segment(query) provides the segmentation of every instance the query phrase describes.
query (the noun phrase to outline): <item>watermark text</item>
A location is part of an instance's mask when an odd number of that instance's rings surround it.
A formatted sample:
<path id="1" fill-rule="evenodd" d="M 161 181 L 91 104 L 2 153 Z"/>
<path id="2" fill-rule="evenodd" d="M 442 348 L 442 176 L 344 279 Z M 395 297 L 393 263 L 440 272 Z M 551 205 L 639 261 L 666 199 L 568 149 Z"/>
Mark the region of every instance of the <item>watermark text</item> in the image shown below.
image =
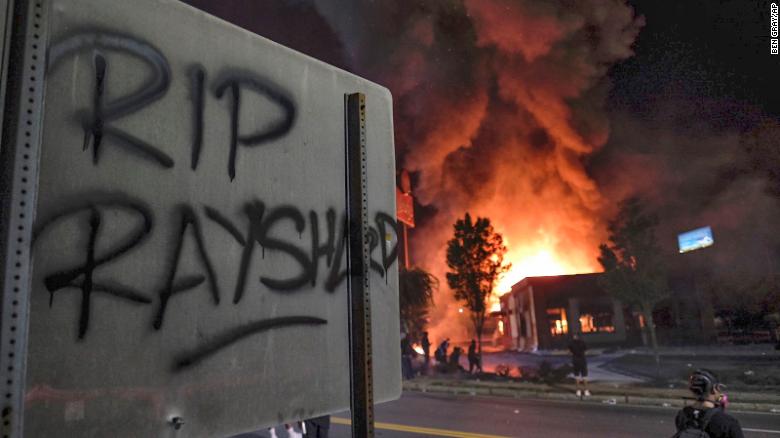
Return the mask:
<path id="1" fill-rule="evenodd" d="M 770 54 L 777 55 L 779 51 L 778 36 L 778 5 L 775 1 L 770 4 Z"/>

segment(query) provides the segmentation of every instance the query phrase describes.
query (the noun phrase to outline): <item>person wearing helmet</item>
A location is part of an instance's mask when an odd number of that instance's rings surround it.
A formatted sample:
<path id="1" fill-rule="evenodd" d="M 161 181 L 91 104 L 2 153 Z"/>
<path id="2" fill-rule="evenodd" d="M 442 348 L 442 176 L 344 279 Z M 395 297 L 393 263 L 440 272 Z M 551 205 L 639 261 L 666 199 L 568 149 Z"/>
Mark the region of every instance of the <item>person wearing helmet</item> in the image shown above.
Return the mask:
<path id="1" fill-rule="evenodd" d="M 689 389 L 695 397 L 695 402 L 691 405 L 685 407 L 678 412 L 675 421 L 677 432 L 673 437 L 678 438 L 692 437 L 712 438 L 744 438 L 741 426 L 735 418 L 725 413 L 726 397 L 723 391 L 724 385 L 720 384 L 717 377 L 711 370 L 699 369 L 692 373 L 689 380 Z"/>

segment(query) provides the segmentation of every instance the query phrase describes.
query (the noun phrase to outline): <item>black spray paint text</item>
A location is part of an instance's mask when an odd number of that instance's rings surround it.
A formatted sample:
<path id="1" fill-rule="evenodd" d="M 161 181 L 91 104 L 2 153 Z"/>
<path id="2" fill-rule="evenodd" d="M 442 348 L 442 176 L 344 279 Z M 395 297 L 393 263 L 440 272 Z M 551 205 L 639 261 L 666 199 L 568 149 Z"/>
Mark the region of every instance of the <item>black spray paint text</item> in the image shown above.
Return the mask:
<path id="1" fill-rule="evenodd" d="M 112 140 L 111 144 L 138 155 L 162 168 L 172 168 L 175 164 L 174 159 L 159 148 L 133 134 L 111 124 L 115 121 L 144 109 L 163 97 L 169 89 L 172 76 L 169 63 L 166 58 L 157 48 L 142 40 L 122 34 L 93 31 L 80 31 L 53 44 L 49 50 L 48 70 L 54 70 L 64 60 L 81 52 L 89 52 L 92 57 L 94 73 L 91 108 L 77 110 L 76 117 L 84 132 L 83 149 L 92 148 L 92 160 L 95 165 L 99 164 L 101 150 L 106 140 Z M 255 73 L 241 69 L 228 69 L 213 82 L 213 92 L 216 99 L 228 99 L 230 114 L 230 141 L 228 149 L 228 176 L 231 182 L 236 176 L 236 162 L 238 158 L 238 147 L 253 148 L 283 137 L 293 128 L 298 112 L 293 99 L 285 90 L 271 81 Z M 151 75 L 137 90 L 108 101 L 110 68 L 106 55 L 107 51 L 139 59 L 150 68 Z M 191 169 L 197 170 L 203 145 L 204 118 L 207 72 L 200 64 L 192 64 L 188 70 L 190 97 L 192 102 Z M 281 110 L 282 116 L 257 132 L 243 133 L 240 126 L 242 96 L 250 91 L 266 98 Z"/>
<path id="2" fill-rule="evenodd" d="M 260 276 L 257 284 L 274 293 L 293 293 L 315 287 L 321 278 L 325 290 L 332 294 L 347 277 L 345 257 L 347 223 L 343 212 L 338 219 L 335 209 L 327 209 L 323 222 L 318 212 L 310 211 L 306 214 L 295 207 L 287 205 L 268 207 L 259 199 L 244 204 L 240 225 L 213 208 L 204 205 L 199 211 L 187 204 L 178 205 L 173 212 L 177 223 L 174 242 L 162 264 L 161 281 L 154 293 L 137 290 L 114 279 L 104 279 L 100 274 L 101 268 L 129 257 L 153 235 L 155 223 L 151 209 L 141 201 L 121 195 L 89 195 L 50 216 L 39 221 L 33 234 L 36 244 L 55 225 L 65 221 L 74 221 L 84 227 L 88 236 L 85 248 L 74 248 L 68 256 L 81 261 L 68 268 L 43 274 L 44 284 L 50 295 L 50 306 L 54 304 L 54 293 L 68 289 L 77 289 L 81 294 L 77 338 L 82 341 L 89 332 L 92 297 L 95 293 L 105 294 L 134 305 L 148 305 L 154 307 L 154 315 L 150 319 L 150 329 L 163 329 L 166 312 L 176 311 L 176 300 L 187 300 L 184 294 L 205 283 L 213 306 L 219 306 L 223 301 L 223 291 L 220 286 L 220 275 L 233 276 L 236 287 L 230 296 L 233 305 L 239 305 L 247 289 L 247 279 L 251 264 L 261 264 L 267 253 L 288 258 L 298 269 L 298 274 L 288 277 Z M 397 260 L 398 225 L 390 215 L 380 212 L 373 217 L 373 225 L 369 229 L 371 269 L 385 279 L 388 268 Z M 238 261 L 234 272 L 216 272 L 203 235 L 208 226 L 210 232 L 221 232 L 232 237 Z M 105 217 L 114 214 L 137 216 L 137 226 L 123 236 L 113 236 L 101 231 Z M 199 275 L 177 275 L 184 241 L 189 238 L 194 242 L 194 254 L 203 272 Z M 274 229 L 284 222 L 292 223 L 299 234 L 298 239 L 286 239 L 274 235 Z M 203 348 L 213 353 L 238 339 L 222 334 Z M 202 359 L 208 356 L 200 348 L 177 360 L 177 368 L 197 362 L 191 356 Z M 324 320 L 311 317 L 284 320 L 286 325 L 296 321 L 306 324 L 325 324 Z M 259 330 L 266 330 L 277 326 L 259 321 L 250 325 Z M 253 334 L 254 330 L 238 327 L 228 333 L 242 333 L 241 337 Z M 327 269 L 320 275 L 320 264 L 323 259 Z M 109 248 L 99 255 L 97 246 Z M 308 242 L 301 242 L 305 231 L 308 235 Z M 98 235 L 108 242 L 98 242 Z"/>
<path id="3" fill-rule="evenodd" d="M 73 248 L 67 260 L 77 260 L 68 268 L 42 274 L 50 305 L 55 306 L 55 294 L 66 289 L 80 292 L 76 339 L 81 342 L 89 337 L 93 295 L 98 294 L 133 305 L 150 306 L 149 330 L 164 330 L 166 316 L 197 291 L 205 291 L 213 305 L 240 305 L 246 293 L 269 291 L 278 294 L 296 293 L 321 285 L 326 293 L 334 293 L 346 278 L 346 255 L 349 224 L 343 211 L 332 208 L 319 212 L 292 205 L 268 205 L 259 199 L 252 199 L 226 213 L 211 206 L 188 201 L 173 207 L 173 244 L 161 254 L 160 277 L 154 290 L 140 290 L 122 283 L 128 279 L 107 278 L 102 269 L 114 263 L 131 264 L 136 253 L 148 240 L 155 239 L 155 212 L 143 201 L 125 193 L 76 193 L 75 200 L 57 211 L 43 209 L 33 233 L 36 244 L 59 223 L 75 223 L 85 231 L 85 246 Z M 76 121 L 84 132 L 82 148 L 90 151 L 93 166 L 100 165 L 102 148 L 111 145 L 138 156 L 156 169 L 166 171 L 176 166 L 174 159 L 154 143 L 115 125 L 120 119 L 139 112 L 165 96 L 172 81 L 171 65 L 161 51 L 142 39 L 113 32 L 82 30 L 58 40 L 48 48 L 48 70 L 53 72 L 62 61 L 83 52 L 90 55 L 94 79 L 89 107 L 75 110 Z M 295 127 L 298 111 L 294 99 L 283 87 L 249 70 L 227 68 L 211 84 L 213 98 L 228 102 L 230 140 L 227 146 L 227 178 L 221 175 L 220 183 L 235 184 L 237 162 L 242 150 L 268 144 L 287 135 Z M 328 323 L 324 319 L 304 314 L 259 320 L 212 334 L 196 348 L 176 355 L 173 365 L 175 372 L 194 365 L 240 339 L 269 330 L 292 326 L 316 326 Z M 190 149 L 190 169 L 198 169 L 203 148 L 208 74 L 200 64 L 190 64 L 187 74 L 191 105 L 192 132 L 181 136 Z M 370 269 L 386 279 L 388 270 L 397 259 L 398 228 L 393 216 L 379 211 L 372 217 L 369 232 L 371 251 Z M 111 98 L 109 52 L 141 60 L 151 72 L 137 89 L 122 96 Z M 247 93 L 256 93 L 279 108 L 281 116 L 254 133 L 241 128 L 242 101 L 246 101 Z M 220 272 L 215 268 L 205 235 L 222 235 L 225 243 L 235 250 L 237 262 L 230 272 Z M 251 267 L 262 264 L 267 252 L 269 257 L 284 257 L 294 274 L 287 276 L 265 274 L 256 279 L 249 278 Z M 135 217 L 135 227 L 121 237 L 106 232 L 106 220 L 119 213 Z M 178 271 L 187 238 L 201 272 L 197 275 L 183 275 Z M 279 237 L 278 228 L 291 225 L 298 232 L 298 239 Z M 230 276 L 236 288 L 226 292 L 219 286 Z"/>

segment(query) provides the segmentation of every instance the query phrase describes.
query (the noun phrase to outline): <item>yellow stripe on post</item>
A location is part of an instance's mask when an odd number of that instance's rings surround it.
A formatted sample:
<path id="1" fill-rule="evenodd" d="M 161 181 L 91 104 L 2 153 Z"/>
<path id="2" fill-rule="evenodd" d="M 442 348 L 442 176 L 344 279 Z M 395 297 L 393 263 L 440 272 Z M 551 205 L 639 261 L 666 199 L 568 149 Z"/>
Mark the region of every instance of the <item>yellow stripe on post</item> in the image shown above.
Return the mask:
<path id="1" fill-rule="evenodd" d="M 458 438 L 511 438 L 506 436 L 458 431 L 434 428 L 422 427 L 390 423 L 375 422 L 375 429 L 380 429 L 404 432 L 423 434 L 434 436 L 438 436 Z M 337 424 L 350 426 L 352 422 L 348 419 L 339 417 L 331 417 L 331 422 Z"/>

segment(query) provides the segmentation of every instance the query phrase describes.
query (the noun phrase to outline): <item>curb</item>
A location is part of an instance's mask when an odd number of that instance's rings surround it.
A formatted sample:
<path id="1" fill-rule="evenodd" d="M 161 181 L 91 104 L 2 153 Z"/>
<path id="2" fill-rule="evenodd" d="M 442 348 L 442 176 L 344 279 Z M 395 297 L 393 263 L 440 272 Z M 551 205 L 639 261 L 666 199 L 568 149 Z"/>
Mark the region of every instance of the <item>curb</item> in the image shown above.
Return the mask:
<path id="1" fill-rule="evenodd" d="M 624 393 L 618 394 L 594 395 L 584 399 L 569 392 L 561 392 L 538 389 L 526 389 L 496 386 L 470 385 L 460 381 L 457 385 L 432 382 L 425 382 L 403 381 L 403 390 L 413 392 L 476 396 L 493 396 L 520 399 L 535 399 L 565 401 L 582 401 L 593 404 L 644 406 L 649 406 L 673 408 L 680 408 L 686 405 L 686 400 L 677 398 L 649 397 Z M 732 402 L 728 405 L 730 410 L 746 412 L 755 412 L 780 414 L 780 404 L 751 402 Z"/>

